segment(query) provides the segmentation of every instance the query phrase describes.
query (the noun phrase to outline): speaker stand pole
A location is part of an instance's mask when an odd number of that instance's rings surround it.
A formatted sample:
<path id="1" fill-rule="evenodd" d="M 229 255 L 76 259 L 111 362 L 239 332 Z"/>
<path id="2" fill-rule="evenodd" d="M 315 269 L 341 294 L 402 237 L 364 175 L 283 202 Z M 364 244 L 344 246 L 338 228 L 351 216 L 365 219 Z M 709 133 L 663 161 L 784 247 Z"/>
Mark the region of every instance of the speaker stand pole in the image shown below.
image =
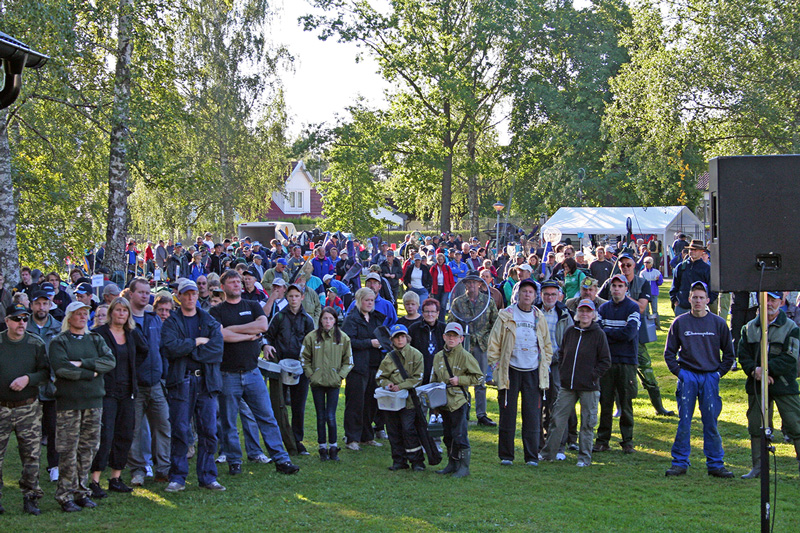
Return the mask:
<path id="1" fill-rule="evenodd" d="M 772 437 L 772 431 L 768 424 L 769 403 L 768 387 L 769 383 L 768 362 L 768 348 L 769 344 L 768 335 L 767 300 L 767 292 L 759 292 L 761 334 L 760 351 L 762 377 L 760 381 L 761 411 L 762 418 L 761 437 L 761 453 L 760 457 L 761 469 L 761 505 L 760 509 L 762 533 L 770 533 L 770 517 L 769 458 L 769 452 L 773 449 L 771 445 Z"/>

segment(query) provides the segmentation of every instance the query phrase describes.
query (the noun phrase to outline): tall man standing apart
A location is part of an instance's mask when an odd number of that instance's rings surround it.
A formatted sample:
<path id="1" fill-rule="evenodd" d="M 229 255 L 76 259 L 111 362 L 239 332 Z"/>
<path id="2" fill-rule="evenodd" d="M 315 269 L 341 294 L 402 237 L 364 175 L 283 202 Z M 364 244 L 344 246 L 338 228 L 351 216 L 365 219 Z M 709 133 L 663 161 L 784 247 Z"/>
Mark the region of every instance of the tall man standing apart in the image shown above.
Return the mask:
<path id="1" fill-rule="evenodd" d="M 11 432 L 15 433 L 22 465 L 22 473 L 19 484 L 23 494 L 23 512 L 39 516 L 38 500 L 44 495 L 39 485 L 39 473 L 42 409 L 37 399 L 39 386 L 49 379 L 49 368 L 44 341 L 25 330 L 31 315 L 22 304 L 13 304 L 5 310 L 6 331 L 0 333 L 0 492 L 2 488 L 2 466 Z M 0 504 L 0 515 L 5 511 Z"/>
<path id="2" fill-rule="evenodd" d="M 223 359 L 221 364 L 222 376 L 222 392 L 219 397 L 222 449 L 228 459 L 230 475 L 241 474 L 241 448 L 236 422 L 239 411 L 239 402 L 243 399 L 254 415 L 271 458 L 275 462 L 277 471 L 286 474 L 296 473 L 300 468 L 292 464 L 283 446 L 280 431 L 272 409 L 266 384 L 257 367 L 257 361 L 261 351 L 261 336 L 268 328 L 268 321 L 261 305 L 256 302 L 242 299 L 242 282 L 240 274 L 234 270 L 228 270 L 221 276 L 220 281 L 226 296 L 226 301 L 212 308 L 210 314 L 221 324 L 224 343 Z M 270 356 L 273 350 L 269 347 L 266 354 Z"/>
<path id="3" fill-rule="evenodd" d="M 129 464 L 132 473 L 131 484 L 138 487 L 144 484 L 146 465 L 143 447 L 151 446 L 149 442 L 142 442 L 141 436 L 144 417 L 146 416 L 152 436 L 152 453 L 155 473 L 155 481 L 167 483 L 170 466 L 171 429 L 169 419 L 169 406 L 166 398 L 164 382 L 167 376 L 167 361 L 160 353 L 162 321 L 155 313 L 145 310 L 151 295 L 149 283 L 145 278 L 137 277 L 132 280 L 130 286 L 131 295 L 130 300 L 133 318 L 148 344 L 149 352 L 144 362 L 137 368 L 138 394 L 136 398 L 134 440 L 129 455 Z"/>
<path id="4" fill-rule="evenodd" d="M 690 429 L 696 401 L 699 401 L 703 429 L 704 445 L 708 475 L 723 478 L 731 478 L 734 474 L 725 468 L 721 438 L 717 428 L 717 420 L 722 408 L 719 386 L 720 378 L 730 370 L 734 360 L 732 338 L 725 320 L 707 310 L 709 298 L 707 285 L 699 280 L 692 285 L 690 294 L 691 312 L 678 316 L 672 324 L 668 334 L 664 357 L 670 371 L 678 377 L 676 396 L 680 418 L 672 450 L 673 464 L 666 472 L 666 476 L 684 475 L 689 467 L 690 443 Z"/>
<path id="5" fill-rule="evenodd" d="M 800 343 L 800 328 L 780 309 L 784 302 L 784 294 L 780 292 L 767 292 L 768 352 L 768 364 L 769 400 L 777 405 L 785 432 L 794 444 L 798 460 L 800 460 L 800 399 L 797 381 L 797 366 Z M 761 422 L 759 381 L 764 378 L 760 360 L 760 344 L 762 332 L 759 315 L 744 326 L 737 351 L 741 368 L 747 377 L 746 390 L 748 397 L 748 431 L 751 437 L 752 470 L 742 477 L 746 479 L 759 477 L 761 473 L 760 464 L 760 432 Z"/>

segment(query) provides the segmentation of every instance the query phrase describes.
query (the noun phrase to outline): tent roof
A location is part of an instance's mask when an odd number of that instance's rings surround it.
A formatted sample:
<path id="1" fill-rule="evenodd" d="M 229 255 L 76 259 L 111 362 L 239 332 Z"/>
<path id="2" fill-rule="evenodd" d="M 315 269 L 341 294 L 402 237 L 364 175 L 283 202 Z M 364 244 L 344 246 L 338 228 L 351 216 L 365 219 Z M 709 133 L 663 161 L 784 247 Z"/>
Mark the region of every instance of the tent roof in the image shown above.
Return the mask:
<path id="1" fill-rule="evenodd" d="M 562 207 L 544 224 L 543 229 L 549 227 L 557 227 L 562 233 L 573 234 L 577 233 L 596 234 L 626 234 L 626 221 L 629 216 L 632 222 L 632 231 L 636 234 L 665 234 L 673 225 L 684 226 L 697 226 L 702 227 L 702 223 L 687 206 L 659 206 L 655 207 Z"/>

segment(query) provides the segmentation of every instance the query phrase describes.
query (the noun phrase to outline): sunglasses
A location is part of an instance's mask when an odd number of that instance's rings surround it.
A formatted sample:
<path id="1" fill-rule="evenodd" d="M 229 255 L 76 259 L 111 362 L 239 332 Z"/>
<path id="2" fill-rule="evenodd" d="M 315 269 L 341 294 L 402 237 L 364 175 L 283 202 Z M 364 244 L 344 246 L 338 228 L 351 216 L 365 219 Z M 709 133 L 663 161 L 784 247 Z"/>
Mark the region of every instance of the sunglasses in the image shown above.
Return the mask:
<path id="1" fill-rule="evenodd" d="M 29 318 L 26 316 L 10 316 L 12 317 L 8 317 L 11 321 L 19 323 L 20 322 L 28 322 Z"/>

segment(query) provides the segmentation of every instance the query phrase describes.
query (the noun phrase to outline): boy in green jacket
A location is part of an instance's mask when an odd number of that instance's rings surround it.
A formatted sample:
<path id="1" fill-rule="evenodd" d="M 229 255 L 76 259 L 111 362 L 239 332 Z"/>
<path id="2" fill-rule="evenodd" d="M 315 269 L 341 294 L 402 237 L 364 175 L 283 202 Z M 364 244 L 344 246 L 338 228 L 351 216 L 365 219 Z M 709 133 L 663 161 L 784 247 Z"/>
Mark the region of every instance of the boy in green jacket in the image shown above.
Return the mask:
<path id="1" fill-rule="evenodd" d="M 434 355 L 431 382 L 441 382 L 447 384 L 447 404 L 439 409 L 443 417 L 444 442 L 448 451 L 448 465 L 436 474 L 453 474 L 454 479 L 469 475 L 471 452 L 468 436 L 467 415 L 470 403 L 467 387 L 483 385 L 484 375 L 472 354 L 463 348 L 463 329 L 459 323 L 449 323 L 444 330 L 445 348 Z"/>
<path id="2" fill-rule="evenodd" d="M 412 398 L 408 397 L 405 408 L 398 411 L 385 411 L 387 431 L 390 443 L 393 463 L 389 470 L 395 471 L 409 468 L 408 462 L 410 462 L 414 471 L 425 471 L 423 449 L 415 424 L 416 413 Z M 424 361 L 421 352 L 411 346 L 407 328 L 398 324 L 391 327 L 390 332 L 394 350 L 406 372 L 407 377 L 403 378 L 390 353 L 382 361 L 376 375 L 377 385 L 392 392 L 411 389 L 421 384 L 424 367 Z"/>

